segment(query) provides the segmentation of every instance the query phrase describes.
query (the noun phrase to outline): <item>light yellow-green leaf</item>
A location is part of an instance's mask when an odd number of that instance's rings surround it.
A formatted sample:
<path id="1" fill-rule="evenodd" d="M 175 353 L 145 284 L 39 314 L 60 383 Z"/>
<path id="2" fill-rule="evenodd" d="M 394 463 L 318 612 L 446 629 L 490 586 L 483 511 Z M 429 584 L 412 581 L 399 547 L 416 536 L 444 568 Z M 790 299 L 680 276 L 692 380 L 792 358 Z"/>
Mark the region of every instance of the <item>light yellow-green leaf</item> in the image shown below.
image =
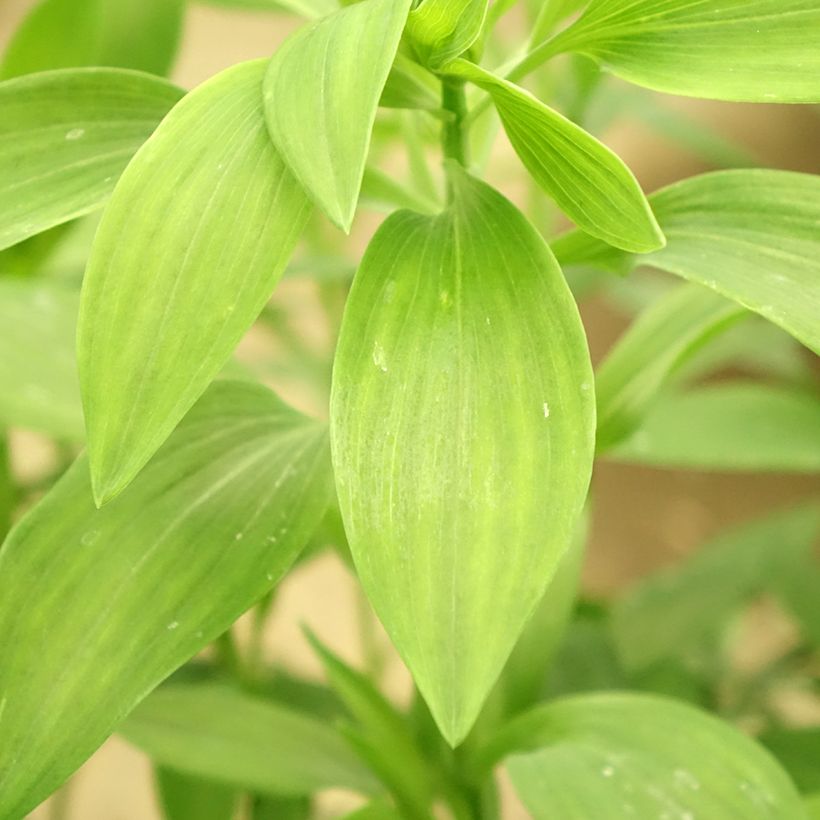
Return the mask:
<path id="1" fill-rule="evenodd" d="M 268 11 L 287 11 L 311 19 L 318 18 L 336 11 L 340 5 L 334 0 L 200 0 L 200 2 L 233 9 Z"/>
<path id="2" fill-rule="evenodd" d="M 354 216 L 378 104 L 394 60 L 410 6 L 410 0 L 362 0 L 301 29 L 288 38 L 273 56 L 264 83 L 265 114 L 271 138 L 286 162 L 314 202 L 343 230 L 349 231 Z"/>
<path id="3" fill-rule="evenodd" d="M 488 0 L 424 0 L 421 4 L 410 13 L 407 23 L 407 32 L 416 51 L 424 64 L 436 69 L 467 51 L 479 37 L 487 15 Z"/>
<path id="4" fill-rule="evenodd" d="M 178 102 L 184 92 L 163 80 L 146 74 L 116 69 L 65 69 L 30 75 L 0 83 L 0 250 L 102 206 L 110 195 L 125 166 L 171 108 Z"/>
<path id="5" fill-rule="evenodd" d="M 669 93 L 726 100 L 799 103 L 820 102 L 820 5 L 814 0 L 592 0 L 582 18 L 546 47 L 552 52 L 572 50 L 587 54 L 600 62 L 605 69 L 633 83 Z"/>
<path id="6" fill-rule="evenodd" d="M 573 221 L 589 233 L 621 249 L 643 253 L 663 247 L 664 238 L 650 207 L 633 174 L 618 156 L 580 127 L 545 105 L 525 90 L 465 60 L 457 60 L 447 67 L 447 73 L 465 78 L 488 91 L 492 96 L 512 145 L 535 180 Z"/>
<path id="7" fill-rule="evenodd" d="M 227 381 L 214 384 L 126 493 L 99 511 L 93 504 L 86 457 L 81 457 L 51 492 L 15 527 L 0 550 L 0 628 L 4 637 L 0 681 L 0 818 L 20 817 L 36 806 L 94 751 L 128 713 L 158 683 L 226 629 L 281 578 L 318 525 L 333 495 L 326 427 L 291 410 L 264 387 Z"/>
<path id="8" fill-rule="evenodd" d="M 261 96 L 264 61 L 255 61 L 230 68 L 187 96 L 166 119 L 123 174 L 97 232 L 83 286 L 78 336 L 78 358 L 95 498 L 102 504 L 123 489 L 144 465 L 230 357 L 234 348 L 264 306 L 290 257 L 310 211 L 306 197 L 270 143 L 264 125 Z"/>
<path id="9" fill-rule="evenodd" d="M 334 458 L 341 508 L 354 559 L 366 592 L 411 671 L 445 737 L 454 745 L 464 738 L 528 618 L 571 542 L 572 530 L 586 494 L 592 460 L 594 407 L 589 355 L 576 307 L 559 269 L 540 236 L 507 200 L 454 165 L 449 167 L 455 204 L 436 218 L 403 211 L 389 218 L 374 238 L 355 279 L 345 314 L 335 366 L 331 410 Z"/>

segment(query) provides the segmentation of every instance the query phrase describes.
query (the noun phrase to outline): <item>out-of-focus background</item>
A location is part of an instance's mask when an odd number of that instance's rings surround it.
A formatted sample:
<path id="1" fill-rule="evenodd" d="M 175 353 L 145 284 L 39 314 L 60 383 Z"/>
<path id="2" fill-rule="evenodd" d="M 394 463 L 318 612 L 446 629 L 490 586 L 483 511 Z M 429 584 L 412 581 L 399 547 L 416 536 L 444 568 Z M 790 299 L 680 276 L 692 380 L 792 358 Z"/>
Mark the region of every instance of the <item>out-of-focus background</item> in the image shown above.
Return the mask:
<path id="1" fill-rule="evenodd" d="M 817 478 L 788 475 L 714 474 L 661 470 L 599 462 L 594 479 L 594 512 L 590 550 L 584 574 L 584 588 L 591 597 L 606 597 L 650 571 L 676 561 L 731 524 L 740 522 L 818 492 Z M 307 623 L 332 647 L 354 663 L 361 657 L 356 616 L 361 604 L 347 569 L 329 554 L 298 568 L 284 583 L 266 640 L 269 658 L 284 662 L 303 674 L 320 677 L 320 667 L 302 637 L 301 624 Z M 663 97 L 662 110 L 691 117 L 742 146 L 761 166 L 820 173 L 820 116 L 809 107 L 727 104 Z M 184 37 L 172 79 L 189 89 L 236 62 L 269 55 L 298 24 L 297 18 L 276 13 L 230 10 L 191 3 L 187 16 Z M 63 820 L 154 820 L 160 816 L 151 787 L 149 766 L 143 755 L 114 737 L 78 773 L 71 784 L 71 808 Z M 618 120 L 604 135 L 605 141 L 626 160 L 647 192 L 709 168 L 708 163 L 676 140 L 664 136 L 649 116 Z M 764 603 L 751 614 L 747 628 L 751 637 L 738 663 L 756 664 L 759 658 L 788 645 L 793 627 L 775 608 Z M 582 305 L 594 361 L 598 362 L 631 320 L 628 312 L 594 297 Z M 515 181 L 524 179 L 519 164 L 501 136 L 491 166 L 490 179 L 519 202 L 527 196 Z M 19 474 L 35 473 L 49 456 L 48 444 L 33 433 L 13 432 L 13 463 Z M 302 282 L 285 282 L 277 292 L 276 302 L 298 313 L 310 332 L 311 287 Z M 0 0 L 0 49 L 33 4 L 32 0 Z M 394 660 L 388 668 L 388 686 L 398 699 L 406 697 L 409 688 L 405 671 Z M 284 377 L 272 381 L 294 403 L 321 414 L 317 401 L 301 394 Z M 254 331 L 243 344 L 239 358 L 250 363 L 267 341 Z M 361 251 L 377 221 L 363 219 L 354 234 L 355 254 Z M 820 720 L 816 705 L 795 695 L 791 707 Z M 325 801 L 330 815 L 351 804 L 343 795 L 331 795 Z M 512 34 L 520 21 L 513 12 L 505 22 Z M 48 805 L 33 814 L 39 820 L 50 817 Z"/>

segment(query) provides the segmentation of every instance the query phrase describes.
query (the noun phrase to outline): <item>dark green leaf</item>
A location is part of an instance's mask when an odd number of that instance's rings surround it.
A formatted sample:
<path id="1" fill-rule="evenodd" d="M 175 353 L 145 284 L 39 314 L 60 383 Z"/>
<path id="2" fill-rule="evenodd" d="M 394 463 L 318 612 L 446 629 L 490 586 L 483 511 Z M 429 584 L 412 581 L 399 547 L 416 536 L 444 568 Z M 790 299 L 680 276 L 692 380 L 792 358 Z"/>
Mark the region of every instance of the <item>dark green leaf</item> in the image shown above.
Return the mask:
<path id="1" fill-rule="evenodd" d="M 769 749 L 784 767 L 800 790 L 805 793 L 820 792 L 820 727 L 800 729 L 774 729 L 767 732 L 760 738 L 761 743 Z"/>
<path id="2" fill-rule="evenodd" d="M 0 817 L 18 817 L 38 804 L 93 752 L 128 712 L 165 677 L 223 631 L 286 571 L 323 516 L 332 495 L 325 426 L 298 415 L 263 387 L 225 380 L 211 387 L 126 494 L 99 511 L 93 505 L 86 458 L 81 458 L 42 501 L 14 529 L 0 550 L 0 632 L 4 637 L 3 662 L 0 666 L 0 701 L 3 705 L 0 739 Z"/>
<path id="3" fill-rule="evenodd" d="M 520 213 L 495 191 L 451 165 L 454 206 L 435 218 L 402 211 L 389 218 L 374 238 L 354 282 L 346 310 L 335 365 L 331 412 L 337 487 L 351 549 L 364 587 L 448 740 L 455 744 L 464 738 L 512 648 L 570 544 L 572 528 L 584 502 L 590 472 L 594 414 L 591 373 L 586 342 L 573 300 L 548 247 Z"/>
<path id="4" fill-rule="evenodd" d="M 165 820 L 231 820 L 238 797 L 236 791 L 221 784 L 199 777 L 189 775 L 164 767 L 159 767 L 155 773 L 158 794 Z"/>
<path id="5" fill-rule="evenodd" d="M 188 95 L 163 122 L 151 140 L 138 153 L 122 177 L 98 229 L 84 282 L 78 334 L 78 358 L 95 498 L 100 504 L 113 497 L 132 480 L 231 356 L 232 351 L 266 303 L 289 258 L 310 211 L 305 196 L 272 147 L 266 133 L 261 106 L 262 60 L 230 68 Z"/>

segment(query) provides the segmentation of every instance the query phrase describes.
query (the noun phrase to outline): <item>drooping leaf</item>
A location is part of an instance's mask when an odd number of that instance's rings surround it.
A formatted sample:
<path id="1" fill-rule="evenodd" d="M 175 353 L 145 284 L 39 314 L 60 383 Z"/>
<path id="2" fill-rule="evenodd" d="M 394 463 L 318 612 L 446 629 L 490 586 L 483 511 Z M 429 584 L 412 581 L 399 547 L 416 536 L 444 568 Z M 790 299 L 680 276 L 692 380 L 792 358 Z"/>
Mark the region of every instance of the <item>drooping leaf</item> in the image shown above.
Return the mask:
<path id="1" fill-rule="evenodd" d="M 243 382 L 224 382 L 213 385 L 127 492 L 100 511 L 93 504 L 86 457 L 81 457 L 60 482 L 14 529 L 0 550 L 0 627 L 4 636 L 0 681 L 0 703 L 4 704 L 0 737 L 0 817 L 18 817 L 38 804 L 95 750 L 125 716 L 159 682 L 225 629 L 283 575 L 323 516 L 332 494 L 325 427 L 290 410 L 266 389 Z"/>
<path id="2" fill-rule="evenodd" d="M 637 818 L 758 818 L 762 820 L 804 819 L 800 797 L 788 776 L 769 753 L 733 726 L 695 708 L 669 699 L 646 695 L 604 693 L 567 698 L 536 709 L 509 727 L 500 744 L 534 751 L 509 757 L 506 766 L 515 788 L 534 820 L 586 820 L 603 816 L 610 820 L 633 820 Z"/>
<path id="3" fill-rule="evenodd" d="M 820 6 L 812 0 L 636 0 L 592 0 L 579 21 L 559 35 L 550 51 L 579 51 L 599 61 L 605 69 L 633 83 L 669 93 L 725 100 L 760 102 L 820 103 Z"/>
<path id="4" fill-rule="evenodd" d="M 589 233 L 621 249 L 641 253 L 656 250 L 664 245 L 663 234 L 635 177 L 619 157 L 580 127 L 545 105 L 525 90 L 465 60 L 460 59 L 447 66 L 448 73 L 465 78 L 488 91 L 492 96 L 512 145 L 535 180 L 573 221 Z"/>
<path id="5" fill-rule="evenodd" d="M 637 263 L 649 264 L 704 285 L 737 302 L 783 328 L 816 353 L 820 353 L 820 237 L 817 226 L 820 221 L 820 176 L 792 172 L 754 169 L 720 171 L 684 180 L 652 195 L 650 201 L 667 238 L 667 247 L 652 254 L 632 259 L 579 232 L 568 233 L 551 244 L 561 264 L 577 264 L 587 260 L 618 268 Z"/>
<path id="6" fill-rule="evenodd" d="M 303 28 L 287 39 L 272 58 L 264 82 L 265 114 L 271 138 L 291 170 L 317 205 L 343 230 L 349 231 L 354 216 L 378 104 L 397 50 L 410 6 L 410 0 L 363 0 Z"/>
<path id="7" fill-rule="evenodd" d="M 738 471 L 820 472 L 820 395 L 792 389 L 751 383 L 728 383 L 698 388 L 684 392 L 676 391 L 660 398 L 639 426 L 638 431 L 609 454 L 615 460 L 679 469 Z"/>
<path id="8" fill-rule="evenodd" d="M 658 660 L 683 653 L 712 631 L 719 629 L 738 608 L 766 589 L 772 589 L 776 581 L 810 553 L 820 530 L 820 508 L 816 503 L 775 513 L 728 531 L 705 545 L 680 565 L 670 567 L 639 582 L 617 600 L 612 611 L 611 627 L 621 657 L 629 668 L 645 667 Z"/>
<path id="9" fill-rule="evenodd" d="M 523 627 L 569 545 L 572 528 L 584 502 L 590 470 L 594 413 L 588 352 L 575 305 L 548 248 L 519 212 L 496 192 L 451 165 L 455 204 L 437 218 L 402 211 L 389 218 L 374 238 L 358 272 L 347 305 L 335 364 L 331 411 L 337 489 L 353 556 L 364 587 L 448 740 L 455 744 L 464 738 Z"/>
<path id="10" fill-rule="evenodd" d="M 342 736 L 327 724 L 288 708 L 244 694 L 225 685 L 193 685 L 172 684 L 159 688 L 135 709 L 118 730 L 128 740 L 150 755 L 153 760 L 187 773 L 240 788 L 276 795 L 308 795 L 321 788 L 342 787 L 368 792 L 374 789 L 376 781 L 347 745 Z"/>
<path id="11" fill-rule="evenodd" d="M 125 166 L 174 104 L 182 97 L 183 91 L 161 79 L 136 72 L 115 69 L 69 69 L 40 73 L 0 83 L 0 214 L 0 250 L 102 206 L 110 195 Z"/>
<path id="12" fill-rule="evenodd" d="M 745 311 L 736 304 L 698 285 L 682 285 L 655 303 L 634 322 L 596 371 L 596 392 L 598 408 L 597 447 L 602 451 L 621 441 L 635 430 L 670 373 L 710 339 L 744 315 Z"/>
<path id="13" fill-rule="evenodd" d="M 158 767 L 155 772 L 155 779 L 160 802 L 165 820 L 229 820 L 233 817 L 238 795 L 235 790 L 218 783 L 200 777 L 184 774 L 173 769 Z"/>
<path id="14" fill-rule="evenodd" d="M 423 63 L 434 68 L 438 68 L 467 51 L 478 39 L 487 16 L 488 0 L 425 0 L 410 13 L 407 22 L 407 32 L 416 51 Z"/>
<path id="15" fill-rule="evenodd" d="M 32 10 L 15 33 L 0 62 L 0 78 L 4 79 L 43 70 L 85 66 L 106 66 L 136 69 L 162 75 L 167 73 L 175 56 L 183 22 L 185 3 L 181 0 L 41 0 Z"/>
<path id="16" fill-rule="evenodd" d="M 75 291 L 54 282 L 0 278 L 0 424 L 26 428 L 61 438 L 83 440 L 84 430 L 74 356 L 74 339 L 79 299 Z"/>
<path id="17" fill-rule="evenodd" d="M 187 96 L 172 112 L 131 163 L 118 184 L 98 230 L 83 285 L 78 334 L 78 359 L 95 498 L 100 504 L 116 495 L 133 479 L 226 362 L 244 333 L 257 317 L 285 267 L 309 214 L 307 199 L 271 145 L 265 130 L 261 104 L 262 60 L 231 67 Z"/>

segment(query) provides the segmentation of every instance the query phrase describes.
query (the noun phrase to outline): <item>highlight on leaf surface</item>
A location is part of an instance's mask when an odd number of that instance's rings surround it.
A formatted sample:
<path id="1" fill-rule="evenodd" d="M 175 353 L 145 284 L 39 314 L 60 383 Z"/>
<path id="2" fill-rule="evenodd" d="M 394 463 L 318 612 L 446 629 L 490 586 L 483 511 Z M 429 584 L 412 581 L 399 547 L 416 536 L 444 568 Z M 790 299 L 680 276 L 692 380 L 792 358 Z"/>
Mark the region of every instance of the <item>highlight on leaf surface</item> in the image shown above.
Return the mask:
<path id="1" fill-rule="evenodd" d="M 299 415 L 263 386 L 224 381 L 212 386 L 126 493 L 99 511 L 93 505 L 86 458 L 82 456 L 40 503 L 13 529 L 0 550 L 0 628 L 6 637 L 0 671 L 0 700 L 4 705 L 0 738 L 0 817 L 20 817 L 35 807 L 92 753 L 148 692 L 229 626 L 281 578 L 321 520 L 333 496 L 326 426 Z"/>
<path id="2" fill-rule="evenodd" d="M 446 73 L 464 78 L 486 90 L 491 94 L 513 147 L 536 181 L 574 222 L 589 233 L 621 249 L 641 253 L 656 250 L 664 245 L 664 236 L 634 175 L 617 155 L 577 125 L 542 103 L 527 91 L 461 58 L 447 66 Z"/>
<path id="3" fill-rule="evenodd" d="M 106 202 L 126 165 L 167 113 L 184 96 L 182 91 L 164 80 L 139 72 L 102 68 L 53 70 L 0 82 L 0 218 L 0 249 L 9 247 L 33 235 L 97 209 Z"/>
<path id="4" fill-rule="evenodd" d="M 462 741 L 568 546 L 589 485 L 594 435 L 594 403 L 589 355 L 576 307 L 548 247 L 526 220 L 502 195 L 450 164 L 454 201 L 450 209 L 433 218 L 402 210 L 388 219 L 374 237 L 356 276 L 346 309 L 335 363 L 331 407 L 333 453 L 340 504 L 357 570 L 371 602 L 413 675 L 446 739 L 453 745 Z"/>
<path id="5" fill-rule="evenodd" d="M 364 0 L 310 24 L 291 35 L 272 57 L 264 82 L 265 115 L 271 138 L 287 164 L 313 201 L 344 231 L 349 231 L 354 217 L 378 105 L 394 60 L 410 6 L 410 0 Z"/>
<path id="6" fill-rule="evenodd" d="M 551 53 L 574 50 L 596 59 L 607 70 L 630 82 L 668 93 L 732 101 L 798 103 L 820 103 L 820 6 L 813 0 L 641 0 L 592 0 L 581 18 L 544 47 Z"/>
<path id="7" fill-rule="evenodd" d="M 264 126 L 261 95 L 264 60 L 231 67 L 186 96 L 132 161 L 117 186 L 97 232 L 83 286 L 78 335 L 78 359 L 95 499 L 101 504 L 116 495 L 132 480 L 231 356 L 232 351 L 263 308 L 286 265 L 309 214 L 309 202 L 271 144 Z"/>

